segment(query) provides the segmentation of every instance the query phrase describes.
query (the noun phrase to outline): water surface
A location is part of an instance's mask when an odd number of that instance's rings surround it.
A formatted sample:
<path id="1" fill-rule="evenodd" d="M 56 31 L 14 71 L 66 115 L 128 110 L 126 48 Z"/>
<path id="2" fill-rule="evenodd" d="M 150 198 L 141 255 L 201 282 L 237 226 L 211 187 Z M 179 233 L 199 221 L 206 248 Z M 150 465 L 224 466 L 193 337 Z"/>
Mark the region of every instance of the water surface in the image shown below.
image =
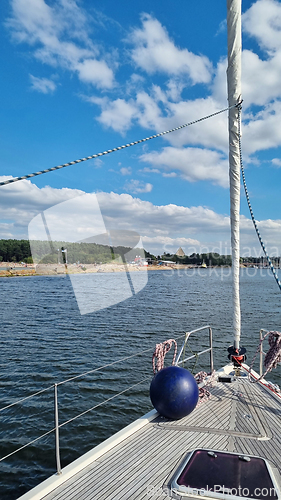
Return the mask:
<path id="1" fill-rule="evenodd" d="M 61 381 L 138 352 L 147 351 L 122 363 L 58 387 L 60 424 L 69 419 L 134 384 L 148 377 L 146 381 L 106 404 L 61 428 L 60 437 L 62 467 L 66 465 L 82 454 L 150 409 L 149 384 L 152 376 L 151 359 L 155 344 L 170 338 L 178 338 L 186 332 L 209 323 L 213 329 L 215 352 L 215 368 L 227 363 L 227 348 L 232 342 L 231 270 L 200 269 L 185 271 L 152 271 L 148 273 L 148 285 L 136 295 L 113 306 L 81 316 L 69 277 L 49 277 L 3 278 L 0 283 L 1 309 L 1 369 L 0 373 L 1 395 L 1 407 Z M 246 345 L 250 359 L 257 346 L 260 328 L 281 330 L 280 293 L 273 279 L 265 270 L 241 270 L 242 345 Z M 53 433 L 0 463 L 0 484 L 1 498 L 13 500 L 56 471 Z M 0 449 L 2 457 L 53 428 L 53 388 L 44 393 L 0 413 L 1 425 Z M 196 334 L 191 345 L 194 352 L 208 346 L 208 335 Z M 208 366 L 208 355 L 193 367 L 193 360 L 189 367 L 196 372 Z M 269 379 L 279 382 L 280 368 Z M 104 273 L 103 278 L 107 284 L 113 277 Z"/>

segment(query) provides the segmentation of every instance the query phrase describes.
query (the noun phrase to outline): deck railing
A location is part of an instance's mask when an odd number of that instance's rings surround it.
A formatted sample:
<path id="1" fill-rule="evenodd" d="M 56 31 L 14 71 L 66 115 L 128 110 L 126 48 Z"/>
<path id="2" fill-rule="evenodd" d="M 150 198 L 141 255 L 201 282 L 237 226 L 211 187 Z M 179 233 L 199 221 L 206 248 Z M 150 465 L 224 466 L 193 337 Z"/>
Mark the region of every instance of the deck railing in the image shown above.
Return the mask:
<path id="1" fill-rule="evenodd" d="M 56 465 L 57 473 L 61 474 L 60 450 L 59 433 L 60 428 L 72 422 L 78 418 L 129 391 L 135 387 L 151 379 L 151 375 L 145 378 L 131 386 L 88 409 L 68 420 L 59 424 L 58 387 L 69 382 L 75 381 L 90 374 L 100 371 L 141 355 L 151 353 L 152 349 L 150 348 L 145 350 L 96 368 L 50 386 L 6 406 L 0 410 L 0 414 L 6 410 L 48 391 L 54 391 L 54 427 L 15 450 L 0 458 L 0 462 L 15 454 L 50 434 L 55 432 L 55 443 Z M 197 358 L 202 355 L 209 353 L 210 367 L 212 373 L 214 369 L 213 356 L 212 329 L 208 324 L 202 327 L 188 332 L 175 339 L 178 341 L 185 337 L 176 359 L 175 363 L 177 366 L 182 365 L 188 361 Z M 209 343 L 209 347 L 186 357 L 186 349 L 188 341 L 193 334 L 204 331 L 208 330 Z M 259 368 L 261 377 L 263 373 L 263 357 L 265 354 L 261 344 L 260 349 Z M 262 329 L 260 331 L 260 342 L 267 330 Z"/>
<path id="2" fill-rule="evenodd" d="M 145 350 L 107 364 L 75 376 L 68 379 L 52 385 L 28 396 L 14 402 L 0 409 L 0 415 L 6 410 L 21 404 L 30 399 L 49 391 L 53 391 L 54 397 L 54 404 L 53 408 L 54 412 L 54 426 L 46 432 L 2 457 L 0 458 L 0 462 L 8 458 L 31 445 L 50 434 L 54 432 L 55 434 L 55 444 L 56 466 L 57 473 L 61 474 L 60 450 L 59 433 L 60 428 L 61 428 L 80 417 L 114 399 L 146 381 L 151 380 L 152 376 L 151 375 L 115 394 L 114 395 L 84 411 L 64 422 L 60 423 L 59 422 L 58 388 L 64 384 L 81 379 L 86 376 L 113 366 L 146 353 L 151 353 L 151 348 Z"/>
<path id="3" fill-rule="evenodd" d="M 266 353 L 263 350 L 263 345 L 262 341 L 264 334 L 268 333 L 268 330 L 262 329 L 261 328 L 259 333 L 260 345 L 260 350 L 259 367 L 259 373 L 261 377 L 263 374 L 263 355 L 264 357 Z"/>
<path id="4" fill-rule="evenodd" d="M 211 374 L 214 370 L 213 355 L 212 330 L 212 329 L 208 324 L 204 326 L 186 333 L 185 335 L 185 339 L 181 347 L 175 362 L 176 365 L 184 365 L 184 363 L 192 359 L 196 358 L 196 359 L 200 356 L 209 352 L 210 354 L 210 368 Z M 209 346 L 208 348 L 187 357 L 185 357 L 185 352 L 187 344 L 187 342 L 192 334 L 206 330 L 207 328 L 209 332 Z"/>
<path id="5" fill-rule="evenodd" d="M 154 352 L 151 347 L 147 349 L 115 361 L 88 371 L 52 385 L 36 392 L 12 403 L 0 409 L 0 415 L 6 410 L 21 404 L 30 399 L 49 391 L 53 391 L 54 397 L 53 409 L 54 413 L 54 426 L 39 436 L 0 458 L 0 462 L 8 458 L 52 433 L 55 433 L 55 446 L 56 466 L 57 474 L 61 474 L 60 445 L 60 440 L 59 433 L 61 428 L 82 416 L 92 411 L 123 394 L 129 391 L 143 383 L 152 379 L 152 374 L 138 382 L 111 396 L 107 399 L 97 404 L 62 423 L 59 422 L 58 392 L 63 384 L 79 380 L 86 376 L 113 366 L 132 359 L 138 356 Z M 210 367 L 213 372 L 213 358 L 212 335 L 211 327 L 208 325 L 186 333 L 174 339 L 178 342 L 184 339 L 178 355 L 175 364 L 180 365 L 189 360 L 209 352 L 210 354 Z M 185 350 L 189 336 L 207 329 L 209 330 L 209 339 L 210 347 L 190 356 L 185 357 Z"/>

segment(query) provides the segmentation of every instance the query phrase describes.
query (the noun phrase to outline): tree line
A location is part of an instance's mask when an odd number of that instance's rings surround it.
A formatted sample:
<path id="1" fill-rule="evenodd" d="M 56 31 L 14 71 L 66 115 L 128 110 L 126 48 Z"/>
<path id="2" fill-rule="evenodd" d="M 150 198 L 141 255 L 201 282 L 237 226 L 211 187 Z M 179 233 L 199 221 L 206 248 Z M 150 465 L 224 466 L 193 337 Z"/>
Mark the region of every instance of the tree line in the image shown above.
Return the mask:
<path id="1" fill-rule="evenodd" d="M 107 245 L 86 242 L 76 243 L 72 243 L 61 241 L 47 242 L 49 241 L 31 241 L 31 247 L 29 240 L 6 239 L 0 239 L 0 262 L 18 262 L 33 263 L 33 258 L 35 263 L 63 263 L 64 255 L 69 263 L 80 263 L 84 264 L 107 263 L 119 257 L 123 260 L 129 262 L 142 255 L 151 263 L 156 261 L 163 260 L 184 264 L 199 266 L 204 263 L 208 266 L 231 266 L 231 255 L 221 255 L 217 253 L 194 253 L 189 256 L 180 257 L 174 254 L 166 253 L 156 256 L 142 249 L 122 246 L 111 247 Z M 241 257 L 241 262 L 246 262 L 261 265 L 264 261 L 264 257 L 249 257 L 245 258 Z M 278 267 L 280 266 L 280 258 L 273 258 L 275 265 L 277 259 Z M 61 251 L 66 249 L 66 252 Z"/>
<path id="2" fill-rule="evenodd" d="M 47 241 L 31 240 L 33 241 L 10 239 L 6 240 L 2 239 L 0 242 L 0 261 L 9 262 L 42 263 L 64 263 L 64 258 L 69 263 L 97 264 L 110 262 L 114 259 L 120 258 L 128 262 L 133 260 L 140 255 L 147 257 L 155 258 L 155 257 L 139 248 L 133 248 L 122 246 L 111 247 L 107 245 L 92 243 L 73 243 L 62 241 L 57 241 L 51 242 Z"/>
<path id="3" fill-rule="evenodd" d="M 1 239 L 0 242 L 0 261 L 9 262 L 21 262 L 32 263 L 32 259 L 29 242 L 28 240 L 24 240 L 8 239 L 7 240 Z"/>
<path id="4" fill-rule="evenodd" d="M 161 256 L 157 256 L 163 260 L 171 260 L 172 262 L 179 263 L 187 265 L 192 265 L 199 266 L 204 263 L 208 266 L 231 266 L 232 262 L 231 255 L 222 255 L 215 253 L 209 252 L 211 253 L 203 253 L 201 254 L 197 253 L 193 253 L 189 256 L 185 255 L 184 257 L 180 257 L 174 254 L 165 253 Z"/>

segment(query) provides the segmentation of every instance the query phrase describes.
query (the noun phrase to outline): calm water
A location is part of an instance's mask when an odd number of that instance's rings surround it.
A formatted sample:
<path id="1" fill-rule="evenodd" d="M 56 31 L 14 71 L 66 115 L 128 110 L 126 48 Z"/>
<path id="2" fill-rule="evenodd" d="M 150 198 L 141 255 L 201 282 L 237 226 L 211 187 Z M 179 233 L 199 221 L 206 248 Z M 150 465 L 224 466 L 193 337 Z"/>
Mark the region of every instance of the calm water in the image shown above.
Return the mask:
<path id="1" fill-rule="evenodd" d="M 148 285 L 135 296 L 109 308 L 81 316 L 69 277 L 37 277 L 1 279 L 0 285 L 1 305 L 1 369 L 0 373 L 1 395 L 1 408 L 21 398 L 73 376 L 147 349 L 148 352 L 102 371 L 91 374 L 58 387 L 60 424 L 69 419 L 147 377 L 152 377 L 151 358 L 156 343 L 171 338 L 178 338 L 186 331 L 208 324 L 213 327 L 215 351 L 215 368 L 227 362 L 226 349 L 231 342 L 231 279 L 229 270 L 189 270 L 148 272 Z M 103 406 L 62 427 L 60 432 L 61 460 L 63 467 L 151 408 L 149 397 L 149 379 Z M 259 328 L 281 330 L 281 295 L 272 277 L 265 270 L 241 270 L 242 344 L 247 347 L 250 359 L 258 343 Z M 0 463 L 0 498 L 12 500 L 55 472 L 54 435 L 53 433 Z M 0 413 L 1 424 L 0 453 L 1 457 L 53 428 L 53 389 L 48 391 Z M 192 344 L 195 351 L 207 345 L 207 336 L 196 335 Z M 199 361 L 194 372 L 208 366 L 208 358 Z M 270 379 L 278 382 L 279 374 L 277 369 Z M 104 274 L 104 280 L 113 279 L 109 274 Z"/>

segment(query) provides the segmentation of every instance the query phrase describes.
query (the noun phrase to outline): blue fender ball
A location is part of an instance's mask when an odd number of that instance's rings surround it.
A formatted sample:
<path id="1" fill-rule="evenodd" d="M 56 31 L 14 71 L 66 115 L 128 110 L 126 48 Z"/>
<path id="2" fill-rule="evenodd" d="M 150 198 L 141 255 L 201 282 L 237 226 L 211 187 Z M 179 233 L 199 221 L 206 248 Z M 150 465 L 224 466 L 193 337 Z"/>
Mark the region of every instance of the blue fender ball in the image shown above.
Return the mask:
<path id="1" fill-rule="evenodd" d="M 160 414 L 169 419 L 177 420 L 191 413 L 196 406 L 198 401 L 199 395 L 198 385 L 193 376 L 188 370 L 177 366 L 171 366 L 161 369 L 154 377 L 150 386 L 150 395 L 151 401 L 154 407 Z"/>

